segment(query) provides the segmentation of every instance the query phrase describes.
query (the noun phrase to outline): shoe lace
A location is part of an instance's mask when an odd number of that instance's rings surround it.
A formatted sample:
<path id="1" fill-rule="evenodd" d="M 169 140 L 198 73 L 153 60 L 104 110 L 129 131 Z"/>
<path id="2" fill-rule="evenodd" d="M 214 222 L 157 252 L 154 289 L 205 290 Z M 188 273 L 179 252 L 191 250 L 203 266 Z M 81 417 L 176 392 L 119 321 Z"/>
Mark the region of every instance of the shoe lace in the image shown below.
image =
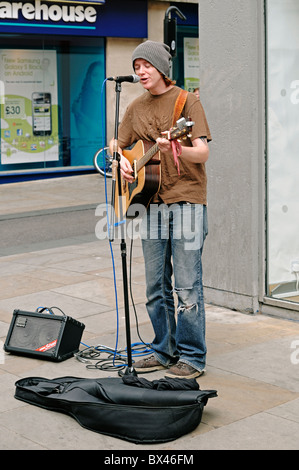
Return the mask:
<path id="1" fill-rule="evenodd" d="M 190 370 L 188 369 L 191 367 L 186 364 L 182 362 L 178 362 L 176 366 L 177 366 L 178 369 L 186 369 Z"/>
<path id="2" fill-rule="evenodd" d="M 147 362 L 152 360 L 153 358 L 154 360 L 154 356 L 153 355 L 146 357 L 144 360 L 144 362 Z"/>

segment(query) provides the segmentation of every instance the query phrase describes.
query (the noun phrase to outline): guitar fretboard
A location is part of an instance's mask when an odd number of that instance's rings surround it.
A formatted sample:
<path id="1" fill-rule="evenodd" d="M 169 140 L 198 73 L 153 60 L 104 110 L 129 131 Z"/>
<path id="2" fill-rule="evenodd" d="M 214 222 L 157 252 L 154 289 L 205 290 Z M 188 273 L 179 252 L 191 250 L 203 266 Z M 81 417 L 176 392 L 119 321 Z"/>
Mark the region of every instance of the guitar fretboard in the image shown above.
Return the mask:
<path id="1" fill-rule="evenodd" d="M 184 123 L 181 123 L 181 127 L 176 127 L 171 129 L 169 132 L 168 140 L 172 140 L 177 139 L 186 135 L 190 132 L 192 123 L 191 124 L 191 120 L 188 124 L 184 118 Z M 150 160 L 159 150 L 158 144 L 156 143 L 137 161 L 136 166 L 137 172 L 139 172 Z"/>
<path id="2" fill-rule="evenodd" d="M 159 150 L 158 145 L 157 143 L 155 144 L 137 161 L 137 172 L 145 166 L 150 160 L 158 151 Z"/>

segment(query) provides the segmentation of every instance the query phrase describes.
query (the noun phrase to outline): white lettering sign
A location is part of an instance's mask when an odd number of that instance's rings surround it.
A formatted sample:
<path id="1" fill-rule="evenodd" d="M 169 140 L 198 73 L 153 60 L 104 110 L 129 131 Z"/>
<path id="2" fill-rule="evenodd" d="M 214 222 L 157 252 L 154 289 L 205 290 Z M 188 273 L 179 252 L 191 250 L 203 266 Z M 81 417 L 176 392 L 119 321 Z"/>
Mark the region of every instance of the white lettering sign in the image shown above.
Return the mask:
<path id="1" fill-rule="evenodd" d="M 50 21 L 57 22 L 62 20 L 67 23 L 72 22 L 82 22 L 86 21 L 90 23 L 95 23 L 97 19 L 97 10 L 92 6 L 85 7 L 82 5 L 51 5 L 43 4 L 40 0 L 36 0 L 34 3 L 10 2 L 5 2 L 7 1 L 0 2 L 0 19 L 18 19 L 21 14 L 25 20 Z"/>

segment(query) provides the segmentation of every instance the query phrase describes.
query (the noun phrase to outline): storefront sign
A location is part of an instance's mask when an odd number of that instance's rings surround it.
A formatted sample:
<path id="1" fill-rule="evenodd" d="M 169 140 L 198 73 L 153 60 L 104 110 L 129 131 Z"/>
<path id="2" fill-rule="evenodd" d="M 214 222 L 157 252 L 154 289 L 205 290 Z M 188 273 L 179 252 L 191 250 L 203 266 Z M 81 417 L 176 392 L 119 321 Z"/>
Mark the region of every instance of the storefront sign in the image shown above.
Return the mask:
<path id="1" fill-rule="evenodd" d="M 40 0 L 24 1 L 12 2 L 0 1 L 0 32 L 8 32 L 38 34 L 64 34 L 98 36 L 123 37 L 147 37 L 147 0 L 111 0 L 107 3 L 104 1 L 63 1 L 57 0 L 52 2 Z"/>
<path id="2" fill-rule="evenodd" d="M 32 20 L 51 21 L 55 22 L 61 20 L 66 23 L 71 22 L 81 22 L 86 21 L 93 24 L 97 18 L 97 12 L 94 7 L 79 5 L 75 6 L 67 5 L 56 5 L 58 4 L 49 5 L 38 0 L 34 3 L 8 2 L 0 2 L 0 19 L 14 19 L 18 20 L 21 18 L 32 21 Z"/>
<path id="3" fill-rule="evenodd" d="M 106 0 L 80 0 L 82 1 L 74 0 L 56 0 L 56 3 L 70 3 L 91 4 L 101 4 L 105 3 Z"/>

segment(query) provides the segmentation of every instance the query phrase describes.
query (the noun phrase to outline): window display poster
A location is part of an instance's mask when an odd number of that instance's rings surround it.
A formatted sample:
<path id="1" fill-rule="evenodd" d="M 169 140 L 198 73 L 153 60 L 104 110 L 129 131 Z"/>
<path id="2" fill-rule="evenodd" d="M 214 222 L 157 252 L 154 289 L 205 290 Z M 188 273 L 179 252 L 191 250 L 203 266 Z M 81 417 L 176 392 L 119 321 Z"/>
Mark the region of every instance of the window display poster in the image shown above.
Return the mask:
<path id="1" fill-rule="evenodd" d="M 57 64 L 56 51 L 0 49 L 1 119 L 1 164 L 13 164 L 55 161 L 59 159 L 58 144 L 58 113 L 57 90 Z"/>
<path id="2" fill-rule="evenodd" d="M 184 87 L 185 89 L 193 93 L 194 89 L 199 87 L 199 38 L 185 37 L 184 40 Z"/>
<path id="3" fill-rule="evenodd" d="M 105 66 L 104 47 L 100 47 L 89 53 L 77 50 L 70 55 L 70 67 L 72 79 L 70 83 L 71 109 L 71 166 L 92 166 L 94 154 L 102 147 L 105 139 L 105 116 L 102 115 L 102 104 L 104 104 L 105 96 L 102 96 L 102 87 L 105 77 Z"/>

